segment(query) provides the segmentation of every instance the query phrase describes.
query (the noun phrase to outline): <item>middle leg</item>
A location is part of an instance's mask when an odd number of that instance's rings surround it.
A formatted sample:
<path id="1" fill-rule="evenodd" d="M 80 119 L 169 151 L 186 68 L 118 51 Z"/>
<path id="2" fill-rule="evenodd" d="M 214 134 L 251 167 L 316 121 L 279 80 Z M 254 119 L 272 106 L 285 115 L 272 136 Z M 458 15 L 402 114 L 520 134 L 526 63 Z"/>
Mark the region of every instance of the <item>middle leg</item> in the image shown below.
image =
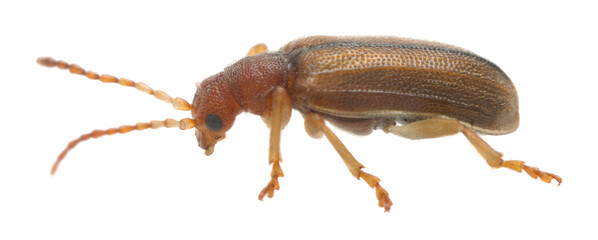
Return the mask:
<path id="1" fill-rule="evenodd" d="M 311 113 L 305 116 L 305 127 L 308 134 L 309 135 L 314 138 L 320 138 L 323 134 L 333 146 L 344 162 L 353 176 L 358 179 L 362 179 L 371 187 L 375 189 L 377 198 L 379 202 L 379 206 L 384 208 L 387 213 L 393 204 L 388 193 L 379 183 L 380 179 L 373 175 L 366 173 L 360 169 L 365 167 L 356 160 L 334 133 L 326 126 L 321 116 L 314 113 Z"/>

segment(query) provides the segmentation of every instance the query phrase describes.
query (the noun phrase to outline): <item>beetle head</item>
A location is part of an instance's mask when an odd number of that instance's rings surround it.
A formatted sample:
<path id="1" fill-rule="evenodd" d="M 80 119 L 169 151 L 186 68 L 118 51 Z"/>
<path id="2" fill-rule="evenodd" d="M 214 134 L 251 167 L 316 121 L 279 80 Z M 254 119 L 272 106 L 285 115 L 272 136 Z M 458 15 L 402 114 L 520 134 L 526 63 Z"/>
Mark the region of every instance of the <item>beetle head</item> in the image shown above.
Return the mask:
<path id="1" fill-rule="evenodd" d="M 233 97 L 228 86 L 227 77 L 222 73 L 210 77 L 199 84 L 192 105 L 192 115 L 196 125 L 196 136 L 200 147 L 205 150 L 205 154 L 209 155 L 213 153 L 215 144 L 219 141 L 225 138 L 225 134 L 232 126 L 236 117 L 242 110 Z"/>
<path id="2" fill-rule="evenodd" d="M 202 82 L 198 87 L 192 105 L 192 114 L 196 124 L 196 135 L 200 147 L 206 150 L 206 155 L 210 155 L 214 149 L 214 145 L 225 137 L 225 133 L 231 128 L 237 115 L 243 111 L 262 116 L 267 109 L 267 100 L 269 95 L 275 87 L 283 85 L 287 77 L 287 60 L 279 53 L 265 53 L 246 57 L 229 66 L 222 72 L 212 76 Z"/>

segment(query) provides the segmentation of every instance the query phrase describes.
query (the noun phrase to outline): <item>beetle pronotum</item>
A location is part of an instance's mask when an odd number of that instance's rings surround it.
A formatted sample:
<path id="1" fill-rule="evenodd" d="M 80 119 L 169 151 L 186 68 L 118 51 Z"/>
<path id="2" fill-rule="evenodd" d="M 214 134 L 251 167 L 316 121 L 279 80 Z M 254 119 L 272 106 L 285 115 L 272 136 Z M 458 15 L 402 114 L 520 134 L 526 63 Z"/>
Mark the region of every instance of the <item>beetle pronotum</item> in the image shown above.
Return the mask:
<path id="1" fill-rule="evenodd" d="M 87 71 L 76 65 L 44 57 L 37 60 L 43 66 L 65 69 L 88 78 L 135 88 L 170 104 L 177 110 L 191 111 L 192 117 L 179 120 L 168 119 L 103 130 L 95 130 L 70 142 L 57 159 L 52 169 L 53 175 L 68 151 L 84 140 L 119 133 L 123 134 L 135 130 L 178 127 L 183 130 L 195 128 L 198 144 L 209 156 L 214 150 L 215 144 L 224 138 L 239 113 L 248 112 L 261 116 L 270 129 L 269 162 L 272 166 L 271 180 L 259 194 L 260 201 L 265 196 L 271 197 L 279 187 L 278 178 L 283 176 L 279 144 L 282 129 L 288 124 L 293 107 L 304 116 L 306 132 L 315 139 L 325 136 L 343 160 L 353 176 L 364 181 L 374 189 L 380 206 L 389 211 L 392 203 L 386 190 L 379 185 L 380 179 L 363 171 L 363 165 L 356 160 L 337 137 L 326 125 L 326 121 L 355 134 L 366 135 L 377 129 L 410 139 L 435 138 L 462 133 L 492 168 L 504 167 L 520 172 L 525 171 L 533 178 L 549 183 L 553 179 L 559 183 L 563 182 L 559 176 L 525 165 L 523 161 L 504 161 L 500 153 L 490 147 L 478 134 L 506 134 L 517 130 L 519 120 L 517 92 L 509 77 L 495 64 L 467 50 L 450 45 L 428 41 L 391 37 L 349 37 L 316 36 L 298 39 L 287 44 L 278 51 L 269 52 L 264 44 L 255 45 L 245 57 L 199 84 L 192 105 L 180 98 L 173 98 L 161 91 L 153 89 L 143 83 Z"/>

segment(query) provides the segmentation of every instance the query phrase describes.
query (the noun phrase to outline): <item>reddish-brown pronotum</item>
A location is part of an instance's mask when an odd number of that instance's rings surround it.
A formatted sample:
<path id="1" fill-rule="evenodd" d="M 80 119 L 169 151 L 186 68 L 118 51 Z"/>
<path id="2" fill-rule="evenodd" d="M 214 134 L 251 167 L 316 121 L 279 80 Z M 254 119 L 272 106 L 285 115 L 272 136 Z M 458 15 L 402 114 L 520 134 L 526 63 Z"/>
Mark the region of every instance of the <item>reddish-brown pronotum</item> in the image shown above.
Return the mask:
<path id="1" fill-rule="evenodd" d="M 434 138 L 462 133 L 492 168 L 504 167 L 520 172 L 525 171 L 532 177 L 548 183 L 553 179 L 560 184 L 562 180 L 559 176 L 525 165 L 523 161 L 506 161 L 480 137 L 477 133 L 497 135 L 513 132 L 517 129 L 519 121 L 517 91 L 507 75 L 495 64 L 465 49 L 435 42 L 392 37 L 349 37 L 315 36 L 292 41 L 277 51 L 269 52 L 264 44 L 255 45 L 246 57 L 200 83 L 191 105 L 181 98 L 173 98 L 162 91 L 153 89 L 143 83 L 87 71 L 76 65 L 47 58 L 39 58 L 38 63 L 44 66 L 65 69 L 88 78 L 135 88 L 170 104 L 177 110 L 191 111 L 192 117 L 179 120 L 169 119 L 91 132 L 73 140 L 59 156 L 52 169 L 53 175 L 66 153 L 82 141 L 111 134 L 164 127 L 186 129 L 195 128 L 198 144 L 209 156 L 214 150 L 215 144 L 224 138 L 239 113 L 247 112 L 261 116 L 270 129 L 269 162 L 272 166 L 271 180 L 259 194 L 260 201 L 265 196 L 271 197 L 279 187 L 278 178 L 283 176 L 279 144 L 281 131 L 290 119 L 292 108 L 304 115 L 306 132 L 315 139 L 325 136 L 343 160 L 353 176 L 364 181 L 375 190 L 379 205 L 388 211 L 392 203 L 386 190 L 379 185 L 380 179 L 361 170 L 364 166 L 356 160 L 332 131 L 326 126 L 325 121 L 355 134 L 366 135 L 377 129 L 410 139 Z"/>

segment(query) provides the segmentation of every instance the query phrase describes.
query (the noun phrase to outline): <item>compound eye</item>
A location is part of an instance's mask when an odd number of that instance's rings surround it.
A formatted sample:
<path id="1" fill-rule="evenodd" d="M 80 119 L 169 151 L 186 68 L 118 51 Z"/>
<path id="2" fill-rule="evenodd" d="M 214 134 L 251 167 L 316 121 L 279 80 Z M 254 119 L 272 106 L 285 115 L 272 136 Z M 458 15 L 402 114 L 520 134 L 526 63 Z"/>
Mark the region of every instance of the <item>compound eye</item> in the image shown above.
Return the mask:
<path id="1" fill-rule="evenodd" d="M 221 130 L 223 125 L 222 122 L 221 118 L 218 115 L 214 114 L 208 114 L 205 120 L 206 127 L 210 130 L 216 132 Z"/>

